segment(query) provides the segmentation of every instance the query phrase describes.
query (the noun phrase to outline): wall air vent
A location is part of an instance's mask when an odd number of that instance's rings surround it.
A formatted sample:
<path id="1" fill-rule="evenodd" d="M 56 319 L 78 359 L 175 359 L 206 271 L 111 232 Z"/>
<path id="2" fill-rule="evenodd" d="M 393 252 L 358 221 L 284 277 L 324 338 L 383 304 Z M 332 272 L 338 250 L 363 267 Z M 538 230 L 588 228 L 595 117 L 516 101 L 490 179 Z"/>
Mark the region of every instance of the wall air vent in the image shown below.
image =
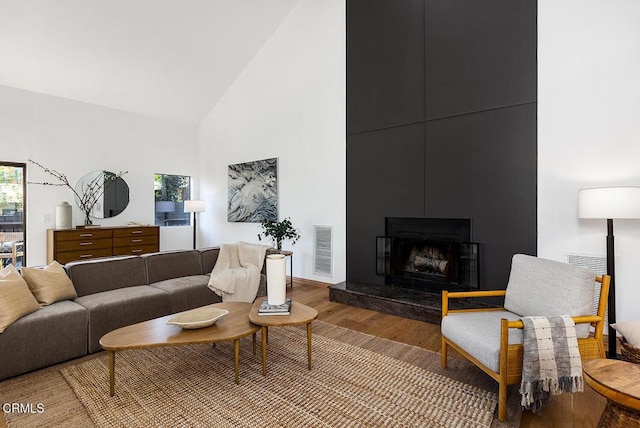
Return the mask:
<path id="1" fill-rule="evenodd" d="M 567 253 L 567 262 L 570 264 L 583 267 L 588 268 L 596 272 L 598 276 L 607 274 L 607 261 L 605 256 L 599 255 L 590 255 L 571 253 Z M 595 314 L 600 296 L 600 289 L 599 284 L 596 284 L 594 299 L 593 312 Z M 608 307 L 605 317 L 605 326 L 608 326 Z M 604 333 L 607 334 L 608 328 L 604 327 Z"/>
<path id="2" fill-rule="evenodd" d="M 333 276 L 332 268 L 333 266 L 332 241 L 332 234 L 333 226 L 328 226 L 314 225 L 314 273 L 319 275 L 328 276 Z"/>

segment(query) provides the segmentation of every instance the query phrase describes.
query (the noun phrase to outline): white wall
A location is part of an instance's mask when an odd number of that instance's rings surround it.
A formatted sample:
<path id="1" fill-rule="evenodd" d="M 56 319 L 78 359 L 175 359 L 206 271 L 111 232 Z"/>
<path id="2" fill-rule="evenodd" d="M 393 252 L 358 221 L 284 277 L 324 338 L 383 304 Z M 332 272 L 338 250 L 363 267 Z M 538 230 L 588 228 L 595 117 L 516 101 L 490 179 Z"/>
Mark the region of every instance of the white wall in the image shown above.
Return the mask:
<path id="1" fill-rule="evenodd" d="M 0 161 L 25 162 L 31 159 L 65 174 L 71 183 L 75 183 L 83 174 L 94 170 L 129 171 L 124 177 L 130 188 L 130 204 L 123 213 L 110 219 L 96 219 L 94 223 L 108 226 L 123 225 L 130 221 L 154 224 L 154 172 L 189 175 L 197 179 L 197 129 L 195 125 L 162 120 L 56 97 L 0 86 Z M 74 204 L 72 192 L 64 187 L 43 186 L 29 184 L 27 191 L 27 231 L 28 265 L 37 265 L 46 263 L 46 229 L 55 227 L 55 206 L 62 201 L 67 201 L 74 205 L 73 225 L 84 223 L 82 213 Z M 161 229 L 161 249 L 192 248 L 192 230 L 189 226 Z M 51 177 L 35 166 L 27 164 L 27 177 L 29 181 L 53 181 Z M 50 222 L 42 221 L 45 214 L 50 217 Z"/>
<path id="2" fill-rule="evenodd" d="M 567 251 L 605 256 L 606 220 L 577 220 L 577 191 L 582 188 L 640 184 L 640 3 L 636 0 L 538 0 L 538 256 L 565 261 Z M 616 275 L 617 321 L 640 320 L 640 220 L 614 220 L 616 247 Z"/>
<path id="3" fill-rule="evenodd" d="M 227 165 L 273 157 L 279 158 L 279 219 L 290 217 L 303 236 L 294 247 L 287 241 L 283 246 L 294 251 L 294 276 L 334 283 L 345 280 L 346 248 L 346 113 L 345 0 L 301 0 L 200 126 L 200 161 L 201 183 L 199 198 L 206 200 L 206 211 L 199 216 L 199 247 L 239 241 L 257 242 L 258 223 L 227 223 Z M 334 273 L 332 278 L 315 275 L 313 271 L 313 227 L 317 224 L 334 226 Z"/>

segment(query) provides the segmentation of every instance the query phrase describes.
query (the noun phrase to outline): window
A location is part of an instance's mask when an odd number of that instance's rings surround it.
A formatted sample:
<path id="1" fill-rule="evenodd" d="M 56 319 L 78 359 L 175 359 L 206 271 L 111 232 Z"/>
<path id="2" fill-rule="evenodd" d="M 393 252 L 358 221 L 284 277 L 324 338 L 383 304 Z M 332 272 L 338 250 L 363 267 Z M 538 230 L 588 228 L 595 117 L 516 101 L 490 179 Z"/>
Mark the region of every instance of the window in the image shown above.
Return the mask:
<path id="1" fill-rule="evenodd" d="M 26 190 L 24 176 L 25 178 L 26 164 L 22 163 L 0 162 L 0 267 L 3 267 L 11 263 L 18 267 L 26 264 L 25 257 L 26 252 L 25 243 L 25 235 L 26 227 L 24 211 Z"/>
<path id="2" fill-rule="evenodd" d="M 155 225 L 162 226 L 175 226 L 190 225 L 190 213 L 184 213 L 184 201 L 190 199 L 190 177 L 186 176 L 162 174 L 155 174 Z"/>

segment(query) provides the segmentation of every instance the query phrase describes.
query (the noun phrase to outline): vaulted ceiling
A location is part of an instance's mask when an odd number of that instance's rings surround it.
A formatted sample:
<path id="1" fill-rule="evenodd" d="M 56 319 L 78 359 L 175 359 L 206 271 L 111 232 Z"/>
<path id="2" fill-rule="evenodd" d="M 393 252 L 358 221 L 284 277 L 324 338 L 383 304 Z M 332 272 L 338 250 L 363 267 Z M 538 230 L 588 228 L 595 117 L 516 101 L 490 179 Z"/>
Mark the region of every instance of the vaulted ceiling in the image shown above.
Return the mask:
<path id="1" fill-rule="evenodd" d="M 212 108 L 295 6 L 298 0 L 0 0 L 0 84 L 146 115 L 184 122 L 199 123 Z"/>

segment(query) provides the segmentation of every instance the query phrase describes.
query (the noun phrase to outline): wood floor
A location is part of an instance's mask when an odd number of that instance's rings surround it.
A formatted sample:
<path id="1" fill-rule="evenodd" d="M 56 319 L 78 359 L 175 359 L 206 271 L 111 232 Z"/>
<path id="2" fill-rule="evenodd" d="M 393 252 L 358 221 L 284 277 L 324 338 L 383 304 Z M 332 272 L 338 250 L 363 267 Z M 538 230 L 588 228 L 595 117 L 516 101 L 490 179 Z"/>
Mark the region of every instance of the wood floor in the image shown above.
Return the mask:
<path id="1" fill-rule="evenodd" d="M 438 325 L 407 319 L 370 310 L 357 308 L 329 301 L 328 284 L 319 283 L 295 278 L 293 289 L 287 292 L 292 299 L 318 309 L 320 320 L 358 331 L 424 348 L 438 352 L 440 348 L 440 330 Z M 520 426 L 526 428 L 551 427 L 584 428 L 595 427 L 605 405 L 605 400 L 585 385 L 585 393 L 565 394 L 553 398 L 551 406 L 543 410 L 541 415 L 537 416 L 527 412 L 523 415 Z M 0 428 L 6 428 L 6 423 L 3 416 L 0 420 Z"/>

